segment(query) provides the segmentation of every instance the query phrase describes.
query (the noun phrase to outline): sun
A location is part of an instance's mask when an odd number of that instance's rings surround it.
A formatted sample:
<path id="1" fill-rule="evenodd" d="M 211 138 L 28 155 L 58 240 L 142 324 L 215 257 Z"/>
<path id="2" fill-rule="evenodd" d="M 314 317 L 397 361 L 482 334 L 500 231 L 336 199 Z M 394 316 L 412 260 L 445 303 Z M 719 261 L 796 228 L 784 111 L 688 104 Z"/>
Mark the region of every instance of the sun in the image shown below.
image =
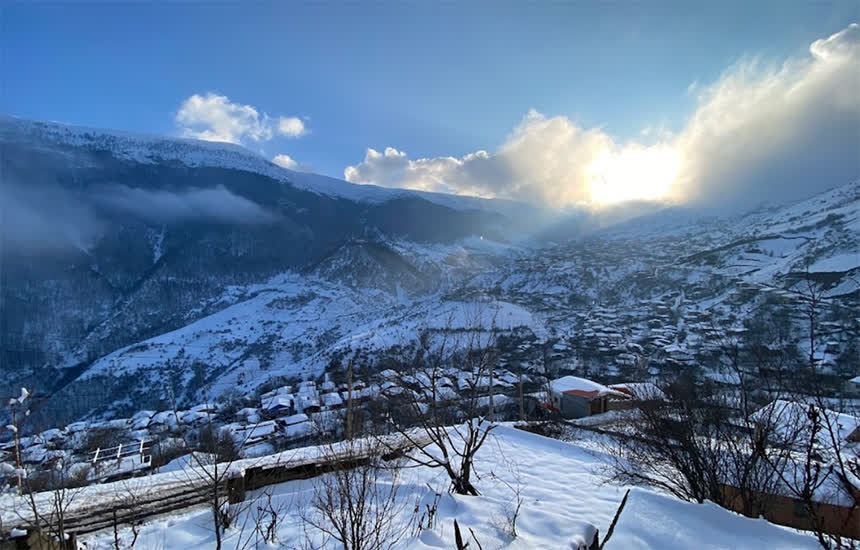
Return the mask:
<path id="1" fill-rule="evenodd" d="M 655 147 L 629 147 L 615 153 L 607 152 L 596 159 L 590 167 L 591 177 L 591 199 L 593 203 L 603 205 L 633 200 L 659 200 L 667 198 L 672 184 L 678 173 L 679 165 L 679 155 L 670 147 L 653 146 Z"/>

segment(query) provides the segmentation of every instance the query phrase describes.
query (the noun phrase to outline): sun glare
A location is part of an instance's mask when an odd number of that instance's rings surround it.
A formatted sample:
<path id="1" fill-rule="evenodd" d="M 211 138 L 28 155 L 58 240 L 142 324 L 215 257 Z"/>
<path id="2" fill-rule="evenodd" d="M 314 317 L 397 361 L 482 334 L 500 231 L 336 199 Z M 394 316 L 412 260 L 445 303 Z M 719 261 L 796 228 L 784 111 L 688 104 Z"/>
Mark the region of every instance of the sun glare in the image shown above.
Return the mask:
<path id="1" fill-rule="evenodd" d="M 678 153 L 669 148 L 650 147 L 652 148 L 629 148 L 616 153 L 607 153 L 598 158 L 591 166 L 591 193 L 592 201 L 597 204 L 608 204 L 631 200 L 658 200 L 666 197 L 677 174 L 679 165 Z"/>

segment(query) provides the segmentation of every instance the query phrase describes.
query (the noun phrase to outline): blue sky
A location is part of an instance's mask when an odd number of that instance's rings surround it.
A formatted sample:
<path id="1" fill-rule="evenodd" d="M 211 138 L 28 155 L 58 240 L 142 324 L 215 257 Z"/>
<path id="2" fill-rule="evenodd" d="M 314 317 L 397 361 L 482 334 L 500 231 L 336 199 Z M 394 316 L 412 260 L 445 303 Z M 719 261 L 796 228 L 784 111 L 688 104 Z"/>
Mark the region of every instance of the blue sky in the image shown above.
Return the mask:
<path id="1" fill-rule="evenodd" d="M 562 117 L 580 129 L 599 129 L 619 145 L 634 140 L 650 146 L 656 135 L 642 136 L 642 130 L 652 126 L 679 133 L 698 104 L 690 83 L 713 83 L 739 60 L 756 56 L 773 63 L 808 54 L 811 42 L 837 33 L 860 18 L 858 2 L 689 2 L 667 3 L 635 2 L 390 2 L 339 2 L 230 5 L 198 2 L 179 5 L 5 3 L 1 9 L 2 111 L 15 115 L 101 127 L 179 135 L 183 131 L 175 116 L 185 100 L 194 94 L 214 93 L 273 117 L 301 117 L 306 131 L 300 138 L 275 134 L 264 140 L 242 139 L 243 144 L 270 157 L 284 153 L 315 171 L 343 178 L 344 168 L 362 162 L 367 148 L 392 147 L 414 159 L 467 155 L 482 150 L 493 152 L 504 145 L 532 108 L 546 117 Z"/>

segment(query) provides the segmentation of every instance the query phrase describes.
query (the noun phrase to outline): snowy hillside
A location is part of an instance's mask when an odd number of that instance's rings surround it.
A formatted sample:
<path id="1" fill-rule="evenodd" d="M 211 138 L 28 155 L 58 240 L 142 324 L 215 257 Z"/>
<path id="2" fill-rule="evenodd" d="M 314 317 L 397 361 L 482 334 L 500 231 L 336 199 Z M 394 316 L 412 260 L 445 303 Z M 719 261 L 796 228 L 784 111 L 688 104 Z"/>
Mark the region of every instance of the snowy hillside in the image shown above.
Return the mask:
<path id="1" fill-rule="evenodd" d="M 598 470 L 606 457 L 573 444 L 563 443 L 502 425 L 476 462 L 482 496 L 472 497 L 444 493 L 444 474 L 429 468 L 409 468 L 400 472 L 398 498 L 402 505 L 395 521 L 406 524 L 415 506 L 420 510 L 433 503 L 435 494 L 429 488 L 442 491 L 433 527 L 412 531 L 394 548 L 429 550 L 454 547 L 454 519 L 466 534 L 473 530 L 483 548 L 526 549 L 578 548 L 595 526 L 604 537 L 626 488 L 602 483 Z M 750 549 L 794 550 L 818 548 L 816 540 L 810 535 L 776 526 L 763 520 L 745 518 L 709 503 L 695 504 L 634 487 L 607 548 L 631 550 L 741 550 Z M 146 522 L 140 529 L 139 546 L 156 546 L 165 550 L 201 550 L 213 547 L 210 511 L 201 507 L 196 510 L 174 513 Z M 319 537 L 301 516 L 313 497 L 314 480 L 287 482 L 273 487 L 273 501 L 285 511 L 277 525 L 277 543 L 287 547 L 301 547 L 307 535 Z M 505 520 L 516 497 L 514 489 L 522 490 L 523 503 L 516 525 L 517 537 L 505 533 Z M 114 534 L 106 532 L 87 538 L 88 545 L 109 546 Z M 232 547 L 249 535 L 238 528 L 229 530 L 225 544 Z M 124 540 L 132 535 L 127 528 L 119 534 Z M 255 494 L 262 506 L 265 501 L 259 491 Z M 388 475 L 378 483 L 391 484 Z M 323 548 L 335 548 L 334 540 Z"/>
<path id="2" fill-rule="evenodd" d="M 320 375 L 333 357 L 358 350 L 373 356 L 416 341 L 422 331 L 481 330 L 508 333 L 521 328 L 544 337 L 545 331 L 539 318 L 520 306 L 497 300 L 456 300 L 437 293 L 410 296 L 400 289 L 386 291 L 383 285 L 357 287 L 299 274 L 284 274 L 263 284 L 232 288 L 223 300 L 234 304 L 177 330 L 120 349 L 96 361 L 79 379 L 84 385 L 90 380 L 107 385 L 118 382 L 133 403 L 146 396 L 166 399 L 166 395 L 153 395 L 152 390 L 163 387 L 165 377 L 170 379 L 183 402 L 202 398 L 204 390 L 209 397 L 217 397 L 229 391 L 250 394 L 261 384 L 278 377 L 315 377 Z M 442 261 L 454 258 L 461 262 L 475 251 L 466 246 L 449 247 Z M 447 271 L 446 279 L 454 278 L 451 268 L 436 268 Z"/>
<path id="3" fill-rule="evenodd" d="M 586 364 L 606 376 L 633 376 L 628 367 L 648 356 L 651 371 L 634 376 L 660 376 L 663 369 L 689 363 L 711 339 L 715 323 L 743 332 L 759 307 L 778 299 L 791 309 L 798 275 L 809 264 L 810 277 L 825 274 L 824 289 L 850 312 L 857 279 L 857 184 L 851 184 L 799 204 L 744 216 L 730 223 L 717 219 L 697 230 L 691 221 L 681 232 L 675 223 L 665 231 L 649 232 L 641 239 L 624 232 L 603 234 L 561 245 L 532 249 L 472 238 L 453 245 L 433 245 L 402 241 L 356 241 L 343 245 L 307 272 L 277 275 L 265 283 L 231 287 L 209 308 L 220 310 L 178 329 L 119 349 L 95 361 L 72 388 L 120 388 L 128 394 L 112 393 L 118 405 L 133 405 L 145 397 L 166 399 L 161 381 L 168 377 L 184 403 L 232 392 L 247 393 L 275 378 L 318 377 L 334 359 L 359 351 L 368 369 L 412 343 L 426 330 L 454 334 L 465 329 L 496 332 L 521 345 L 502 354 L 502 362 L 532 367 L 541 363 L 541 342 L 555 341 L 552 356 L 560 365 Z M 852 374 L 852 330 L 822 328 L 822 334 L 831 334 L 824 358 L 833 370 Z M 803 324 L 796 326 L 795 345 L 804 350 Z M 840 319 L 822 311 L 822 318 L 839 328 Z M 803 215 L 814 203 L 823 211 L 814 217 Z"/>

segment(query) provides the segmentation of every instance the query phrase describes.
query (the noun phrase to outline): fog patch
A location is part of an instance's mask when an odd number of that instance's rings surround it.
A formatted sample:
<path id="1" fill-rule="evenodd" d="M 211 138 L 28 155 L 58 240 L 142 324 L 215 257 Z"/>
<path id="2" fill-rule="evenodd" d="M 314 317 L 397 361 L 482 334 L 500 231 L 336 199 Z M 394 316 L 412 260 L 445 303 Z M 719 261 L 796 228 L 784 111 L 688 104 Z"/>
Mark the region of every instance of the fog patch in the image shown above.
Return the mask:
<path id="1" fill-rule="evenodd" d="M 126 219 L 152 224 L 167 224 L 198 221 L 203 222 L 246 225 L 267 224 L 277 221 L 277 216 L 249 199 L 237 195 L 222 186 L 175 191 L 141 189 L 122 185 L 104 185 L 82 191 L 73 191 L 54 184 L 26 184 L 4 182 L 0 210 L 0 228 L 2 232 L 2 252 L 18 256 L 38 256 L 91 250 L 103 233 Z"/>
<path id="2" fill-rule="evenodd" d="M 198 220 L 234 224 L 263 224 L 273 222 L 276 217 L 253 201 L 237 195 L 220 185 L 214 188 L 194 189 L 179 191 L 153 190 L 129 187 L 123 184 L 103 187 L 95 196 L 98 204 L 112 211 L 126 213 L 151 223 L 169 223 Z"/>

